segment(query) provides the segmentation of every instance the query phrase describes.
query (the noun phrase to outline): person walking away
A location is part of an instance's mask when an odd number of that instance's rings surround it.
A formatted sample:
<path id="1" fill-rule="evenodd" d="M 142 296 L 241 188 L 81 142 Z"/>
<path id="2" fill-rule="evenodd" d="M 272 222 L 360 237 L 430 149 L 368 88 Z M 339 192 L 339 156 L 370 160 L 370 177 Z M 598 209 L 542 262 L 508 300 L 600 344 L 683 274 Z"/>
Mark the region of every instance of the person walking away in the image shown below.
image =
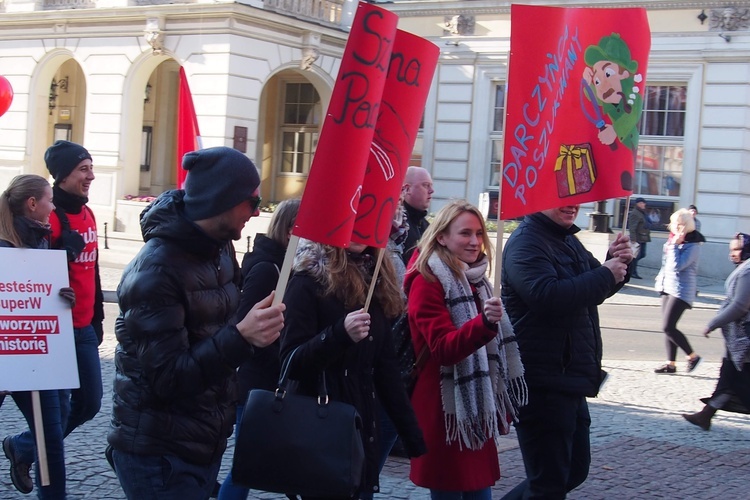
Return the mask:
<path id="1" fill-rule="evenodd" d="M 750 235 L 738 232 L 730 242 L 729 259 L 738 266 L 729 276 L 725 283 L 726 298 L 717 314 L 706 327 L 703 333 L 707 338 L 713 330 L 721 328 L 726 344 L 726 353 L 722 360 L 719 378 L 715 389 L 710 398 L 703 398 L 705 405 L 703 409 L 697 413 L 681 415 L 689 422 L 706 431 L 710 429 L 712 419 L 718 410 L 733 411 L 750 414 L 750 340 L 745 326 L 750 319 Z"/>
<path id="2" fill-rule="evenodd" d="M 68 391 L 70 402 L 61 406 L 65 411 L 69 406 L 64 432 L 65 437 L 78 427 L 94 418 L 99 411 L 103 394 L 101 367 L 98 348 L 103 339 L 103 298 L 98 263 L 98 246 L 96 221 L 93 212 L 87 205 L 90 186 L 95 178 L 92 157 L 83 146 L 61 139 L 48 148 L 44 156 L 46 167 L 55 180 L 52 189 L 55 208 L 49 219 L 51 232 L 50 247 L 67 251 L 69 281 L 76 298 L 72 313 L 77 364 L 80 384 L 79 388 Z M 33 434 L 28 429 L 14 438 L 16 452 L 14 466 L 19 467 L 33 463 L 35 455 L 35 444 Z"/>
<path id="3" fill-rule="evenodd" d="M 272 306 L 273 293 L 262 299 L 236 325 L 233 318 L 239 304 L 241 275 L 231 240 L 238 240 L 247 221 L 258 214 L 260 181 L 255 166 L 243 153 L 228 147 L 214 147 L 188 153 L 183 158 L 183 168 L 188 171 L 184 190 L 172 190 L 161 194 L 141 215 L 141 226 L 145 244 L 124 271 L 117 291 L 120 313 L 115 324 L 116 346 L 112 419 L 107 437 L 116 475 L 128 499 L 209 498 L 216 483 L 221 461 L 235 419 L 236 369 L 253 355 L 255 348 L 265 348 L 276 340 L 283 325 L 284 304 Z"/>
<path id="4" fill-rule="evenodd" d="M 491 500 L 491 487 L 501 476 L 496 443 L 501 434 L 507 433 L 521 406 L 525 404 L 527 392 L 523 374 L 523 368 L 512 328 L 499 298 L 494 297 L 487 275 L 492 259 L 492 249 L 482 215 L 477 208 L 463 200 L 456 200 L 443 207 L 423 236 L 403 285 L 408 298 L 409 323 L 415 352 L 428 348 L 428 358 L 418 376 L 411 400 L 427 444 L 427 454 L 411 459 L 410 479 L 418 486 L 429 488 L 432 500 Z"/>
<path id="5" fill-rule="evenodd" d="M 329 397 L 333 400 L 351 404 L 361 416 L 363 425 L 361 434 L 365 456 L 365 463 L 360 492 L 378 493 L 379 489 L 377 462 L 378 458 L 379 421 L 376 409 L 378 401 L 394 423 L 409 456 L 418 456 L 426 452 L 423 437 L 399 374 L 391 333 L 392 320 L 403 310 L 403 304 L 393 266 L 388 258 L 383 258 L 368 312 L 363 309 L 375 267 L 375 249 L 352 241 L 347 249 L 301 240 L 295 261 L 294 272 L 285 295 L 287 314 L 281 341 L 281 355 L 284 360 L 297 349 L 289 365 L 289 378 L 299 381 L 299 393 L 317 397 L 319 376 L 324 376 Z"/>
<path id="6" fill-rule="evenodd" d="M 700 255 L 701 245 L 705 240 L 702 234 L 695 229 L 694 220 L 688 209 L 681 209 L 671 215 L 669 227 L 670 234 L 663 247 L 662 266 L 656 278 L 655 290 L 661 294 L 662 324 L 666 339 L 667 363 L 653 370 L 658 374 L 674 374 L 676 370 L 676 356 L 678 347 L 684 351 L 687 356 L 687 372 L 693 372 L 702 358 L 692 348 L 686 337 L 676 326 L 684 311 L 691 308 L 697 292 L 697 268 Z"/>
<path id="7" fill-rule="evenodd" d="M 635 257 L 631 263 L 630 276 L 636 279 L 641 279 L 637 269 L 639 261 L 646 257 L 647 243 L 651 241 L 649 225 L 646 213 L 647 204 L 643 198 L 639 197 L 635 201 L 635 206 L 628 216 L 628 225 L 631 244 L 634 248 L 633 253 Z"/>
<path id="8" fill-rule="evenodd" d="M 245 317 L 252 307 L 275 290 L 283 263 L 290 237 L 300 205 L 300 199 L 290 199 L 280 202 L 271 218 L 266 235 L 258 234 L 255 238 L 253 250 L 244 256 L 241 267 L 242 285 L 239 306 L 235 316 L 238 321 Z M 274 391 L 277 387 L 280 369 L 279 346 L 280 340 L 276 339 L 273 343 L 263 348 L 256 348 L 251 358 L 242 363 L 238 370 L 238 388 L 239 400 L 237 404 L 236 416 L 235 437 L 238 432 L 244 409 L 244 405 L 250 390 L 259 389 Z M 234 484 L 231 471 L 219 489 L 218 500 L 247 499 L 250 490 Z"/>
<path id="9" fill-rule="evenodd" d="M 47 180 L 40 176 L 27 174 L 14 177 L 5 191 L 0 196 L 0 247 L 49 249 L 49 217 L 54 207 L 52 189 Z M 41 415 L 50 483 L 46 486 L 41 486 L 38 455 L 28 462 L 17 458 L 18 437 L 6 436 L 2 443 L 3 451 L 11 463 L 10 472 L 11 482 L 21 493 L 29 494 L 34 486 L 30 476 L 30 463 L 37 464 L 35 474 L 39 499 L 64 499 L 66 495 L 66 476 L 63 438 L 64 418 L 68 412 L 68 390 L 44 390 L 39 392 Z M 12 392 L 11 396 L 26 420 L 33 436 L 35 431 L 31 391 Z M 72 308 L 75 304 L 75 293 L 71 287 L 60 288 L 59 294 Z"/>
<path id="10" fill-rule="evenodd" d="M 426 219 L 430 205 L 432 195 L 434 192 L 432 179 L 428 171 L 422 167 L 410 166 L 406 171 L 403 187 L 404 207 L 406 211 L 409 230 L 404 244 L 403 261 L 408 266 L 414 249 L 429 225 Z"/>
<path id="11" fill-rule="evenodd" d="M 627 269 L 633 258 L 629 237 L 619 234 L 609 246 L 605 262 L 601 263 L 587 250 L 575 235 L 580 229 L 574 224 L 581 205 L 568 205 L 528 215 L 508 239 L 502 258 L 502 298 L 517 337 L 529 389 L 529 403 L 521 408 L 516 429 L 527 478 L 504 496 L 508 499 L 532 498 L 561 499 L 587 479 L 590 463 L 590 418 L 587 397 L 596 397 L 606 376 L 602 368 L 602 338 L 597 306 L 620 289 L 628 279 Z"/>

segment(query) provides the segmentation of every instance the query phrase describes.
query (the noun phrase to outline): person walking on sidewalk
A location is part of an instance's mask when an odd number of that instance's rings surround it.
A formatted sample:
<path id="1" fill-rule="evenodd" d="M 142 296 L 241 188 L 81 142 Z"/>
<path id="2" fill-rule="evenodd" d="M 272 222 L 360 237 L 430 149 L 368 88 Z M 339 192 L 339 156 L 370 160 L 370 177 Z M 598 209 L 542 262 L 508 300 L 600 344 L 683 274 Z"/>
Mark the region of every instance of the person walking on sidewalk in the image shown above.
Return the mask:
<path id="1" fill-rule="evenodd" d="M 663 247 L 662 266 L 656 278 L 655 290 L 661 294 L 662 324 L 666 339 L 667 363 L 653 370 L 658 374 L 674 374 L 676 370 L 676 358 L 678 346 L 687 356 L 687 372 L 692 372 L 702 359 L 692 348 L 685 335 L 677 328 L 677 324 L 685 310 L 692 308 L 697 289 L 697 269 L 702 243 L 706 241 L 702 234 L 696 230 L 692 214 L 684 207 L 671 215 L 669 227 L 670 234 Z"/>
<path id="2" fill-rule="evenodd" d="M 565 498 L 567 493 L 584 482 L 588 475 L 590 463 L 590 417 L 586 397 L 596 397 L 607 373 L 602 370 L 602 339 L 597 306 L 620 289 L 628 279 L 627 269 L 633 257 L 629 237 L 619 234 L 609 247 L 606 260 L 602 265 L 582 244 L 575 235 L 580 229 L 574 224 L 580 205 L 569 205 L 528 215 L 510 237 L 505 247 L 502 262 L 502 299 L 517 336 L 529 388 L 529 404 L 521 408 L 516 429 L 527 477 L 504 497 L 508 499 L 533 498 Z"/>
<path id="3" fill-rule="evenodd" d="M 46 179 L 40 176 L 28 174 L 14 177 L 8 187 L 0 196 L 0 247 L 49 249 L 49 217 L 54 207 L 52 189 Z M 36 476 L 39 499 L 64 499 L 66 495 L 66 476 L 63 437 L 64 427 L 69 405 L 67 390 L 41 390 L 39 395 L 49 482 L 46 486 L 41 486 L 38 457 L 26 462 L 17 458 L 18 448 L 14 436 L 6 436 L 2 442 L 3 451 L 11 463 L 10 475 L 12 483 L 22 493 L 27 494 L 34 490 L 29 471 L 31 462 L 37 464 Z M 33 434 L 35 430 L 35 421 L 32 406 L 32 396 L 30 391 L 15 391 L 11 395 Z M 71 287 L 60 288 L 59 294 L 74 308 L 75 294 Z"/>
<path id="4" fill-rule="evenodd" d="M 69 413 L 65 422 L 64 436 L 68 435 L 79 426 L 95 417 L 100 410 L 103 393 L 100 361 L 98 348 L 103 338 L 104 309 L 98 263 L 98 246 L 96 221 L 93 212 L 87 205 L 90 186 L 94 178 L 92 157 L 83 146 L 67 141 L 59 140 L 46 150 L 44 159 L 48 170 L 54 178 L 53 193 L 54 210 L 49 217 L 51 232 L 51 248 L 61 248 L 67 252 L 70 285 L 75 293 L 76 300 L 72 312 L 76 355 L 80 387 L 70 391 Z M 33 434 L 28 430 L 15 437 L 14 467 L 23 464 L 32 464 L 35 459 L 35 446 Z"/>
<path id="5" fill-rule="evenodd" d="M 527 396 L 524 371 L 514 333 L 500 299 L 494 296 L 487 272 L 492 261 L 492 249 L 482 215 L 477 208 L 463 200 L 455 200 L 441 209 L 419 243 L 418 252 L 405 278 L 404 289 L 408 297 L 408 317 L 414 350 L 419 353 L 427 346 L 428 357 L 417 378 L 412 397 L 412 402 L 427 444 L 427 454 L 411 460 L 410 478 L 415 484 L 429 489 L 433 500 L 491 500 L 491 487 L 500 479 L 501 473 L 496 443 L 501 434 L 507 434 Z"/>
<path id="6" fill-rule="evenodd" d="M 640 279 L 637 269 L 639 261 L 646 257 L 647 243 L 651 241 L 649 225 L 646 214 L 646 210 L 647 204 L 643 198 L 639 197 L 635 199 L 635 206 L 628 216 L 628 222 L 630 241 L 633 248 L 634 259 L 631 264 L 630 274 L 631 278 Z"/>
<path id="7" fill-rule="evenodd" d="M 710 429 L 712 418 L 718 410 L 733 411 L 750 414 L 750 341 L 746 327 L 747 323 L 750 319 L 750 235 L 738 232 L 730 242 L 729 259 L 738 266 L 729 276 L 725 283 L 726 297 L 718 313 L 709 323 L 703 333 L 707 338 L 714 329 L 721 328 L 726 344 L 726 353 L 722 361 L 719 378 L 715 389 L 711 397 L 702 399 L 706 404 L 701 411 L 693 414 L 682 414 L 686 420 L 706 431 Z"/>
<path id="8" fill-rule="evenodd" d="M 120 311 L 115 328 L 117 339 L 112 417 L 107 439 L 114 469 L 125 494 L 129 499 L 208 498 L 212 493 L 235 418 L 236 388 L 236 368 L 253 355 L 254 349 L 268 346 L 277 339 L 283 324 L 284 304 L 272 306 L 273 293 L 262 299 L 235 326 L 233 318 L 239 304 L 241 276 L 232 240 L 238 240 L 247 221 L 258 214 L 260 180 L 255 166 L 245 155 L 230 147 L 215 147 L 185 154 L 182 165 L 188 172 L 184 190 L 172 190 L 161 194 L 141 215 L 141 226 L 145 244 L 123 273 L 117 292 Z"/>

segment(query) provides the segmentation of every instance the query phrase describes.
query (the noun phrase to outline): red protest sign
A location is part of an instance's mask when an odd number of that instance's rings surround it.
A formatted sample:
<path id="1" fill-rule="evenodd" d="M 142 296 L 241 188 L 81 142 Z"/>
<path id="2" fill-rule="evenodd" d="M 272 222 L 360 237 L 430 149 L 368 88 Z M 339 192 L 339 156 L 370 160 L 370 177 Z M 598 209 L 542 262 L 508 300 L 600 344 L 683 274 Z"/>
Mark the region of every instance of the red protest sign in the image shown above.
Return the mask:
<path id="1" fill-rule="evenodd" d="M 361 193 L 363 179 L 379 111 L 398 20 L 395 14 L 371 4 L 359 3 L 324 122 L 294 228 L 292 234 L 325 244 L 337 246 L 349 246 Z"/>
<path id="2" fill-rule="evenodd" d="M 435 44 L 413 34 L 398 30 L 396 36 L 383 95 L 362 188 L 362 192 L 351 239 L 356 242 L 382 248 L 386 246 L 390 232 L 391 224 L 413 148 L 439 55 L 439 49 Z"/>
<path id="3" fill-rule="evenodd" d="M 638 125 L 642 109 L 648 56 L 650 48 L 650 32 L 645 9 L 554 8 L 512 5 L 512 28 L 502 179 L 501 218 L 507 219 L 550 208 L 631 195 L 633 171 L 639 136 Z"/>

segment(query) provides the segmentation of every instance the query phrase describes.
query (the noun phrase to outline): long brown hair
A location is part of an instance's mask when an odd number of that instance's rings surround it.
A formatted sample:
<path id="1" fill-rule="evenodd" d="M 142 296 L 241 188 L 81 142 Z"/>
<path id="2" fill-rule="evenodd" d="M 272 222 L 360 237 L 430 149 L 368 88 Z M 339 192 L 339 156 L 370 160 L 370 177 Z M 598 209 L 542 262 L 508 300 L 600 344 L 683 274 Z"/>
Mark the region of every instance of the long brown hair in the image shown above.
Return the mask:
<path id="1" fill-rule="evenodd" d="M 325 294 L 334 296 L 344 303 L 345 307 L 352 308 L 359 306 L 363 306 L 366 300 L 369 285 L 358 265 L 354 263 L 347 254 L 347 250 L 339 247 L 324 246 L 328 263 L 328 273 Z M 374 292 L 374 297 L 383 309 L 386 316 L 392 318 L 398 316 L 403 310 L 403 304 L 400 288 L 392 262 L 389 258 L 383 257 Z M 372 251 L 372 247 L 368 247 L 364 252 L 370 252 L 374 259 L 377 254 Z M 381 248 L 381 252 L 386 250 Z"/>
<path id="2" fill-rule="evenodd" d="M 9 242 L 14 246 L 19 248 L 24 246 L 20 236 L 17 232 L 14 225 L 14 217 L 19 216 L 25 216 L 25 205 L 28 199 L 33 198 L 39 199 L 43 197 L 47 188 L 49 188 L 49 182 L 44 178 L 40 176 L 32 174 L 23 174 L 13 178 L 7 188 L 0 196 L 0 238 Z"/>
<path id="3" fill-rule="evenodd" d="M 434 281 L 434 277 L 428 265 L 428 260 L 433 253 L 437 254 L 444 263 L 452 270 L 453 274 L 457 277 L 463 273 L 464 265 L 456 256 L 445 247 L 439 244 L 438 237 L 442 234 L 447 233 L 454 220 L 463 213 L 470 213 L 476 216 L 482 226 L 482 244 L 479 250 L 487 256 L 489 263 L 488 272 L 490 271 L 493 260 L 493 252 L 483 216 L 477 207 L 464 200 L 456 200 L 451 202 L 438 211 L 433 221 L 422 236 L 418 246 L 419 255 L 414 264 L 415 268 L 429 281 Z"/>

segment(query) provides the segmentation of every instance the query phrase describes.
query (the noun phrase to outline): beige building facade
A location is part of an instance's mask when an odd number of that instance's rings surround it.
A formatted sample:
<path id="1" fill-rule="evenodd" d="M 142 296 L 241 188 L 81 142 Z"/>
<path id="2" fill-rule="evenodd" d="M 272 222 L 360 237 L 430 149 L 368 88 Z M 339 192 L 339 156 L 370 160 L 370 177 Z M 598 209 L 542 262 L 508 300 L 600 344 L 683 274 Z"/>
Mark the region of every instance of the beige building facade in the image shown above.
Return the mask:
<path id="1" fill-rule="evenodd" d="M 137 220 L 144 203 L 127 199 L 155 195 L 176 185 L 175 129 L 179 67 L 184 67 L 192 91 L 204 147 L 225 145 L 243 150 L 261 170 L 264 199 L 274 202 L 302 193 L 356 4 L 348 0 L 260 0 L 169 3 L 159 0 L 0 0 L 0 73 L 12 83 L 16 95 L 9 111 L 0 118 L 0 187 L 20 172 L 46 174 L 42 154 L 56 138 L 84 143 L 94 157 L 97 178 L 90 195 L 100 226 L 107 222 L 111 234 L 139 235 Z M 574 7 L 646 7 L 651 27 L 652 42 L 634 194 L 648 199 L 657 227 L 673 209 L 696 203 L 707 242 L 702 259 L 715 264 L 717 276 L 727 272 L 726 242 L 736 231 L 750 231 L 750 1 L 576 1 L 526 0 L 526 4 Z M 435 182 L 434 210 L 456 196 L 478 202 L 484 193 L 497 192 L 502 162 L 503 122 L 510 30 L 510 1 L 491 0 L 432 1 L 414 0 L 381 4 L 399 15 L 399 27 L 429 39 L 440 47 L 441 54 L 412 160 L 430 170 Z M 622 200 L 609 200 L 605 206 L 615 228 L 621 223 Z M 585 227 L 594 205 L 585 207 L 578 222 Z M 655 243 L 645 264 L 659 265 Z"/>

